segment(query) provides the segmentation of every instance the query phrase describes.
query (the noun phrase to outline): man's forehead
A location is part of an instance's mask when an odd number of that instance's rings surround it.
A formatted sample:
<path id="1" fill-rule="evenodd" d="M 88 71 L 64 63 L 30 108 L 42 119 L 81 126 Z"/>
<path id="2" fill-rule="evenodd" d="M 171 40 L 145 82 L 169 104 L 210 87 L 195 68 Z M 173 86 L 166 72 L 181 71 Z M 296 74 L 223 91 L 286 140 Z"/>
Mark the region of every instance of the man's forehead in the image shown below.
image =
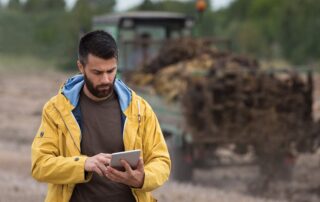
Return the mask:
<path id="1" fill-rule="evenodd" d="M 114 58 L 106 59 L 95 56 L 91 54 L 89 54 L 88 57 L 87 66 L 91 69 L 93 69 L 103 71 L 108 70 L 113 68 L 117 68 L 117 62 L 116 58 Z"/>
<path id="2" fill-rule="evenodd" d="M 102 57 L 97 56 L 90 53 L 89 53 L 87 57 L 88 62 L 89 61 L 96 62 L 101 61 L 99 62 L 104 61 L 105 61 L 112 62 L 110 61 L 117 62 L 117 59 L 114 57 L 113 57 L 106 59 Z"/>
<path id="3" fill-rule="evenodd" d="M 96 71 L 103 72 L 112 70 L 117 68 L 117 66 L 93 66 L 89 68 L 91 71 Z"/>

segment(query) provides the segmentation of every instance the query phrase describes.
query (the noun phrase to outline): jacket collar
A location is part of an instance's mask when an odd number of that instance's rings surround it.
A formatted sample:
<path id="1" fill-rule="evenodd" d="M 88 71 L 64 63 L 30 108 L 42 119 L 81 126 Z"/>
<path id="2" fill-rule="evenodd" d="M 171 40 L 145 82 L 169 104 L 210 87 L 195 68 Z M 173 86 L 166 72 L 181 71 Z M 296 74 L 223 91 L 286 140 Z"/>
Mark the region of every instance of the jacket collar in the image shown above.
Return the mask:
<path id="1" fill-rule="evenodd" d="M 75 108 L 78 104 L 80 95 L 80 92 L 84 84 L 84 77 L 82 74 L 78 74 L 68 79 L 62 87 L 61 92 L 70 102 Z M 121 110 L 124 113 L 128 107 L 132 99 L 132 90 L 124 84 L 121 80 L 117 79 L 115 80 L 114 89 L 118 96 Z"/>

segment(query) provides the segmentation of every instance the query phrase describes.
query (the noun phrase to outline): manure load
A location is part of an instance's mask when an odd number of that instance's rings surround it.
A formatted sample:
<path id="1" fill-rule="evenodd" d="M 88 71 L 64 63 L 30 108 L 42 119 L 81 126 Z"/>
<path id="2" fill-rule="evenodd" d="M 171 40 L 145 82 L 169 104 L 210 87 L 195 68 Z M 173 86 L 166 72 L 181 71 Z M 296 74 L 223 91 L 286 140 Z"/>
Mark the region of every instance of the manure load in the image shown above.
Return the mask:
<path id="1" fill-rule="evenodd" d="M 309 152 L 314 150 L 319 136 L 319 124 L 314 121 L 312 115 L 312 108 L 313 84 L 311 72 L 302 73 L 293 69 L 288 69 L 273 71 L 260 68 L 257 60 L 250 57 L 237 55 L 230 52 L 226 52 L 207 46 L 202 40 L 180 39 L 163 47 L 158 56 L 147 65 L 130 76 L 130 82 L 139 86 L 149 86 L 169 103 L 179 103 L 183 114 L 185 134 L 191 136 L 187 142 L 187 147 L 194 160 L 210 159 L 198 154 L 211 153 L 221 145 L 231 144 L 235 145 L 234 153 L 244 154 L 253 148 L 261 169 L 267 175 L 274 175 L 274 165 L 284 167 L 283 162 L 293 161 L 298 152 Z"/>

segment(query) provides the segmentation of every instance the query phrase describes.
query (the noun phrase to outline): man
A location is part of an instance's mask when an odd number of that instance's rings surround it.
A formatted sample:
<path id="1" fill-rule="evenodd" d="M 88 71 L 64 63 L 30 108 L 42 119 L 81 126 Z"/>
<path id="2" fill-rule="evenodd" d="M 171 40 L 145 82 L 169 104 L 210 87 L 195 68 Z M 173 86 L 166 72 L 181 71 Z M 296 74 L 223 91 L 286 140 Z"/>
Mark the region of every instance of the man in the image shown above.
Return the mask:
<path id="1" fill-rule="evenodd" d="M 156 116 L 147 102 L 137 95 L 116 77 L 118 54 L 117 45 L 111 35 L 103 31 L 95 31 L 82 36 L 79 46 L 79 60 L 76 62 L 81 73 L 67 80 L 57 95 L 50 99 L 44 106 L 41 125 L 32 145 L 32 176 L 39 181 L 48 183 L 48 192 L 46 198 L 46 202 L 76 202 L 92 201 L 96 202 L 103 201 L 130 202 L 135 201 L 144 202 L 155 201 L 151 196 L 150 192 L 163 184 L 168 178 L 171 164 L 168 151 Z M 125 171 L 119 171 L 109 166 L 111 153 L 135 149 L 141 149 L 141 157 L 136 169 L 132 169 L 128 163 L 122 160 Z"/>

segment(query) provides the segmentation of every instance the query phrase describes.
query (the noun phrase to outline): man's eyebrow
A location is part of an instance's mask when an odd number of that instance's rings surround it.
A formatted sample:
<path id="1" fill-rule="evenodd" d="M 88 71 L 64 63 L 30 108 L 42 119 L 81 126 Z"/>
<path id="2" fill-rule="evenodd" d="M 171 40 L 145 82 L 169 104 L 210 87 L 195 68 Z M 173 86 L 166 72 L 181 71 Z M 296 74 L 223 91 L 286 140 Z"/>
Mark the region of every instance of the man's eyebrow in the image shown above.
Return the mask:
<path id="1" fill-rule="evenodd" d="M 103 71 L 96 67 L 97 68 L 93 68 L 92 71 L 103 72 Z"/>
<path id="2" fill-rule="evenodd" d="M 113 70 L 117 68 L 117 66 L 112 67 L 110 70 L 107 71 L 109 71 Z"/>
<path id="3" fill-rule="evenodd" d="M 101 72 L 105 72 L 103 70 L 99 70 L 101 69 L 97 67 L 95 67 L 91 70 L 94 71 Z M 118 67 L 116 66 L 115 66 L 110 69 L 105 71 L 112 71 L 116 69 Z"/>

